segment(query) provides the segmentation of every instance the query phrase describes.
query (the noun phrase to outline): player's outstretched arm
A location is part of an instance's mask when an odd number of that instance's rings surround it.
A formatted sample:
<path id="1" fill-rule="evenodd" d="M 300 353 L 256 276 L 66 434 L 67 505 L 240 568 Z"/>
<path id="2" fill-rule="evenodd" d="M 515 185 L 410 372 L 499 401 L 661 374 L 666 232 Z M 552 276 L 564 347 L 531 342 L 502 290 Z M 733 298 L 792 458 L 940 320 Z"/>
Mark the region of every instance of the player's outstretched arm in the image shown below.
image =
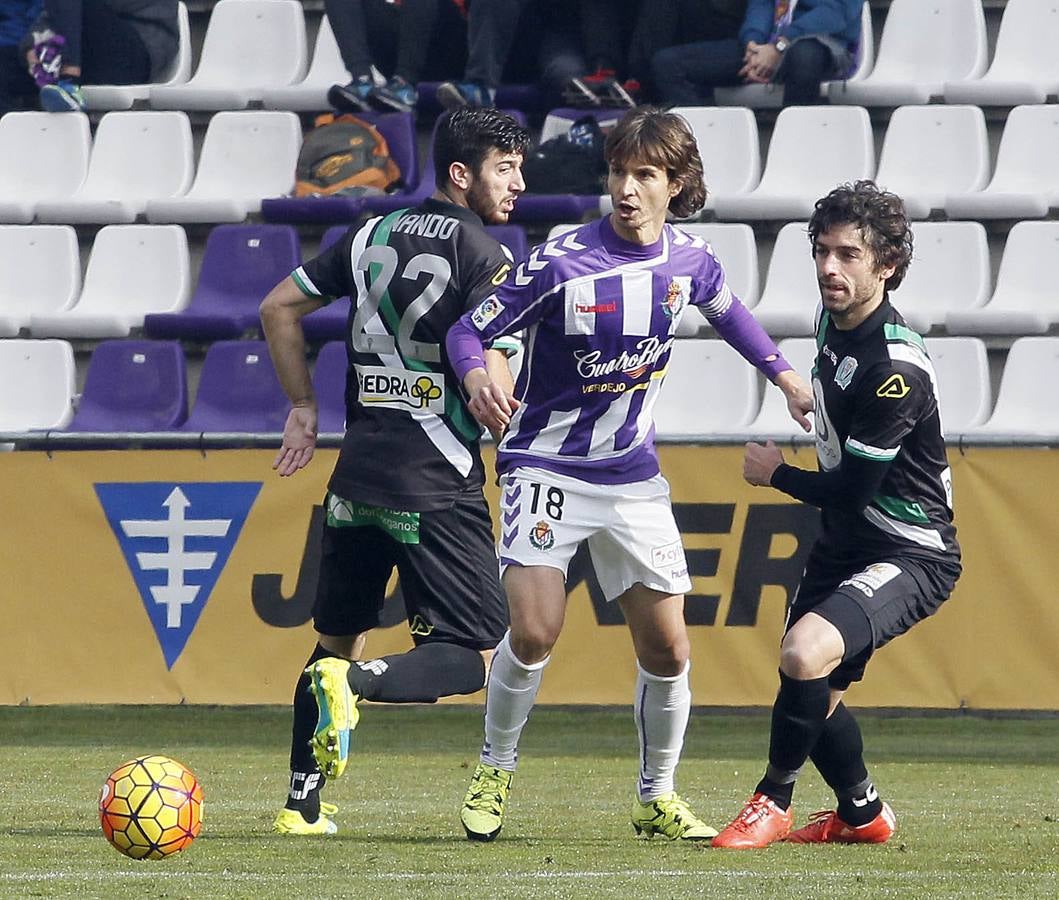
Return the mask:
<path id="1" fill-rule="evenodd" d="M 320 299 L 306 296 L 289 275 L 271 290 L 262 303 L 260 309 L 262 324 L 272 360 L 280 382 L 292 406 L 285 425 L 281 448 L 274 460 L 273 467 L 282 477 L 292 475 L 311 461 L 315 449 L 317 433 L 317 407 L 305 354 L 305 340 L 300 318 L 323 305 Z"/>

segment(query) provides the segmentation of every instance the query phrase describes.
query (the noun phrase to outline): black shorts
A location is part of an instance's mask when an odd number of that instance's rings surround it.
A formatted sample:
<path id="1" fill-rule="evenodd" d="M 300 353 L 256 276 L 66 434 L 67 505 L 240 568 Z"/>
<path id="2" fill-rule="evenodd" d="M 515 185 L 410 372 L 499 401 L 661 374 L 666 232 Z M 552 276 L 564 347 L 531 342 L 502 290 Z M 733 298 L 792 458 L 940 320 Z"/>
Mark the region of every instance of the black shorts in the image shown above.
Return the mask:
<path id="1" fill-rule="evenodd" d="M 786 632 L 807 612 L 814 612 L 834 625 L 842 635 L 846 646 L 842 662 L 830 673 L 829 682 L 833 689 L 846 690 L 850 684 L 863 678 L 865 668 L 874 651 L 937 611 L 950 594 L 961 572 L 960 562 L 944 560 L 933 561 L 896 555 L 851 568 L 848 564 L 840 567 L 813 552 L 810 556 L 797 592 L 788 612 Z"/>
<path id="2" fill-rule="evenodd" d="M 480 491 L 459 497 L 453 506 L 446 510 L 404 514 L 405 532 L 372 524 L 324 526 L 320 575 L 313 621 L 318 633 L 337 636 L 358 634 L 378 627 L 388 580 L 396 566 L 410 630 L 415 643 L 446 642 L 478 650 L 494 648 L 509 627 L 506 600 L 499 581 L 499 566 L 487 503 Z M 407 537 L 409 519 L 418 518 L 418 540 Z M 391 511 L 356 503 L 357 510 L 375 510 L 385 515 Z"/>

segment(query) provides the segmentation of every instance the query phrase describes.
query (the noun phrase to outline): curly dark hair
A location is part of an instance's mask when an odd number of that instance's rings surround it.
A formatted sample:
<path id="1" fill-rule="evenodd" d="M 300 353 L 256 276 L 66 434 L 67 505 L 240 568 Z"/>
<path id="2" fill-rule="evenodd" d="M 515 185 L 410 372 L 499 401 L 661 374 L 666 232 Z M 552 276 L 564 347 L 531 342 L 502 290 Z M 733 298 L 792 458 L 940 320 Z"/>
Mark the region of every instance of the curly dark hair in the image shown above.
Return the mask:
<path id="1" fill-rule="evenodd" d="M 809 238 L 814 249 L 818 235 L 835 227 L 852 224 L 858 228 L 873 257 L 876 271 L 893 266 L 895 272 L 885 281 L 885 290 L 895 290 L 902 282 L 913 256 L 913 233 L 901 198 L 893 193 L 882 190 L 871 180 L 859 180 L 854 183 L 842 184 L 817 201 L 808 225 Z"/>
<path id="2" fill-rule="evenodd" d="M 673 215 L 682 218 L 689 216 L 701 209 L 707 196 L 702 163 L 693 133 L 686 120 L 680 115 L 653 107 L 641 106 L 627 113 L 609 133 L 605 141 L 604 154 L 608 166 L 625 164 L 632 160 L 641 160 L 665 170 L 669 179 L 681 183 L 681 190 L 671 200 L 668 206 Z"/>
<path id="3" fill-rule="evenodd" d="M 506 153 L 525 154 L 530 142 L 529 132 L 513 117 L 495 108 L 467 106 L 444 114 L 438 122 L 433 142 L 436 183 L 441 187 L 449 183 L 449 168 L 453 162 L 463 162 L 477 175 L 488 152 L 493 149 Z"/>

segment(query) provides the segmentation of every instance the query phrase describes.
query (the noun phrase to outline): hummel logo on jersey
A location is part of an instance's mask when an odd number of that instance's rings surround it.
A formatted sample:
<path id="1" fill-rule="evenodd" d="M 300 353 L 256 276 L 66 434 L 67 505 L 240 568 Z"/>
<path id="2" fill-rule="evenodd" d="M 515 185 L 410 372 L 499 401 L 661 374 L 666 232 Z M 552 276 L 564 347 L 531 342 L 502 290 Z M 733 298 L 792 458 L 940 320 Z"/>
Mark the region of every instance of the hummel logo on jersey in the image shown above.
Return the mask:
<path id="1" fill-rule="evenodd" d="M 94 487 L 110 526 L 117 539 L 161 647 L 167 667 L 171 669 L 184 648 L 231 553 L 251 507 L 261 487 L 261 482 L 199 483 L 146 482 L 142 483 L 98 483 Z"/>
<path id="2" fill-rule="evenodd" d="M 907 395 L 911 389 L 900 374 L 893 374 L 875 391 L 878 397 L 883 398 L 900 399 Z"/>

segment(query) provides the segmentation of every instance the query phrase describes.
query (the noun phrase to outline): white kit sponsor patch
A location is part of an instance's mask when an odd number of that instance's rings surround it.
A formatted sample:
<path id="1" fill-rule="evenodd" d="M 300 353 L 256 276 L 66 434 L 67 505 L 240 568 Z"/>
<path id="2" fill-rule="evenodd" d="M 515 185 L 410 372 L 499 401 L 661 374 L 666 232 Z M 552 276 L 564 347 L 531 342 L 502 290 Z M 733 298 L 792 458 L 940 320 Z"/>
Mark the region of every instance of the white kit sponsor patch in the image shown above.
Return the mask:
<path id="1" fill-rule="evenodd" d="M 483 329 L 492 321 L 504 311 L 505 307 L 495 296 L 490 296 L 481 302 L 476 309 L 472 312 L 471 319 L 474 324 L 479 330 Z"/>
<path id="2" fill-rule="evenodd" d="M 880 588 L 898 576 L 902 570 L 897 566 L 891 563 L 876 563 L 857 573 L 850 578 L 842 582 L 840 586 L 852 586 L 870 598 Z"/>
<path id="3" fill-rule="evenodd" d="M 659 570 L 667 567 L 686 568 L 683 546 L 681 541 L 677 540 L 661 547 L 652 548 L 652 566 Z"/>
<path id="4" fill-rule="evenodd" d="M 355 365 L 359 388 L 359 402 L 366 406 L 375 406 L 408 411 L 427 411 L 441 415 L 445 408 L 445 389 L 443 376 L 435 372 L 415 371 L 386 367 Z"/>

